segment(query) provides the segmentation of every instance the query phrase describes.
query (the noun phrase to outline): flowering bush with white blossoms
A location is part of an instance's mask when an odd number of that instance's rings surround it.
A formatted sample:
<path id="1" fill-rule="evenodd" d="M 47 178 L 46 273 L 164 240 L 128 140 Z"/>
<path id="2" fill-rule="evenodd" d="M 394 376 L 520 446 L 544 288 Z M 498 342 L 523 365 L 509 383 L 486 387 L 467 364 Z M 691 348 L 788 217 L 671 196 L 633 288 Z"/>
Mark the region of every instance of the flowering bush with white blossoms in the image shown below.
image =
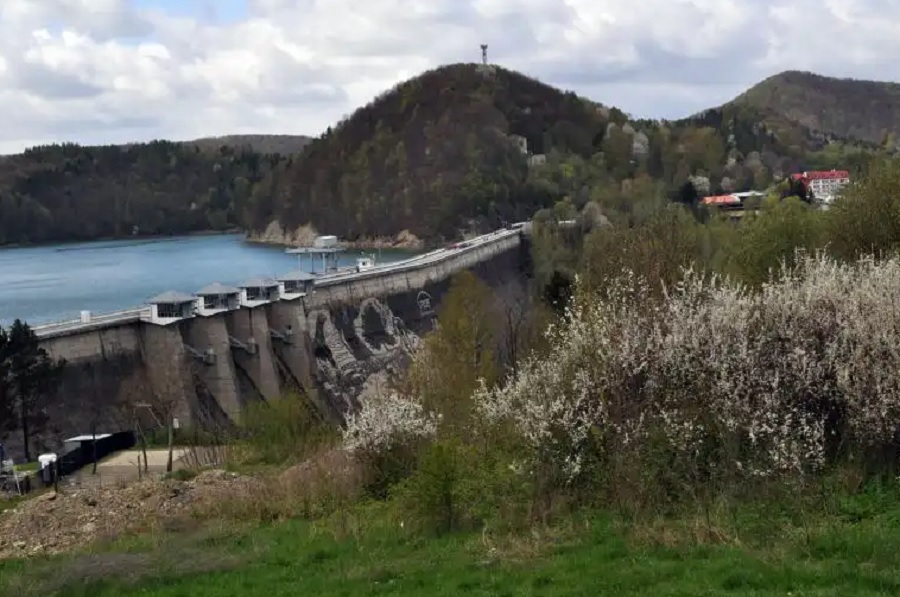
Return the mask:
<path id="1" fill-rule="evenodd" d="M 343 434 L 345 449 L 352 453 L 362 453 L 375 454 L 385 452 L 395 446 L 409 440 L 431 437 L 435 434 L 437 427 L 437 419 L 425 412 L 422 404 L 415 400 L 393 393 L 373 396 L 364 402 L 359 410 L 349 416 Z"/>
<path id="2" fill-rule="evenodd" d="M 848 454 L 887 454 L 900 434 L 900 260 L 866 260 L 844 265 L 821 255 L 803 256 L 755 293 L 725 279 L 686 271 L 684 280 L 661 300 L 653 301 L 647 283 L 627 274 L 600 295 L 581 296 L 561 327 L 549 330 L 552 353 L 523 365 L 518 376 L 497 389 L 482 388 L 475 396 L 475 406 L 484 421 L 511 423 L 531 447 L 533 461 L 551 462 L 573 480 L 588 461 L 642 446 L 664 447 L 666 467 L 688 463 L 693 469 L 722 474 L 763 476 L 810 473 Z"/>

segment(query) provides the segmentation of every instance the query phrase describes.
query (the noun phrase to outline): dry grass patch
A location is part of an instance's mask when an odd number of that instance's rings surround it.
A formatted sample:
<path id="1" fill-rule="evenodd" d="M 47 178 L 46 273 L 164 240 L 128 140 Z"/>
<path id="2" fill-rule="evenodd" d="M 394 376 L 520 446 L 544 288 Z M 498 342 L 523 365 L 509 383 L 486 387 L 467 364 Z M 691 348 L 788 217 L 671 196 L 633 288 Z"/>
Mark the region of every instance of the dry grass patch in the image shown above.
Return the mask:
<path id="1" fill-rule="evenodd" d="M 206 519 L 226 519 L 240 521 L 258 521 L 267 522 L 299 517 L 309 519 L 320 518 L 356 502 L 362 495 L 364 477 L 361 467 L 342 449 L 333 448 L 318 453 L 305 462 L 277 474 L 262 474 L 250 477 L 242 477 L 241 481 L 224 486 L 212 485 L 210 494 L 195 504 L 193 510 L 194 515 Z"/>
<path id="2" fill-rule="evenodd" d="M 716 520 L 709 520 L 702 515 L 696 515 L 675 519 L 659 518 L 643 522 L 632 522 L 622 529 L 624 533 L 636 547 L 648 548 L 655 547 L 681 548 L 708 545 L 728 545 L 737 547 L 742 544 L 740 538 L 729 527 Z"/>
<path id="3" fill-rule="evenodd" d="M 485 559 L 485 563 L 505 563 L 520 564 L 546 557 L 552 552 L 563 547 L 577 545 L 591 529 L 591 522 L 587 520 L 567 519 L 564 524 L 550 525 L 535 525 L 528 532 L 522 533 L 513 532 L 493 535 L 486 529 L 482 531 L 480 539 L 474 547 Z"/>

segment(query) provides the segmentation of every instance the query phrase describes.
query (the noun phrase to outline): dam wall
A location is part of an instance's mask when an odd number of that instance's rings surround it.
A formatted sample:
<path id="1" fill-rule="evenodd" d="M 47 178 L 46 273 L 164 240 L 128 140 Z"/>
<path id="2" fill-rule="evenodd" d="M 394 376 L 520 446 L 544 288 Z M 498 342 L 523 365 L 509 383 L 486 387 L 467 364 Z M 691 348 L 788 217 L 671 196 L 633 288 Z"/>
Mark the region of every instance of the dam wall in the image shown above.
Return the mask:
<path id="1" fill-rule="evenodd" d="M 248 404 L 289 396 L 305 396 L 322 419 L 337 424 L 377 385 L 402 370 L 420 338 L 434 327 L 437 311 L 455 273 L 469 269 L 498 292 L 523 292 L 529 252 L 520 232 L 504 230 L 467 242 L 465 246 L 445 249 L 360 272 L 329 274 L 316 278 L 312 291 L 290 301 L 284 298 L 253 307 L 240 307 L 209 316 L 195 314 L 161 325 L 152 321 L 146 307 L 101 317 L 89 322 L 68 322 L 34 328 L 49 355 L 68 361 L 59 390 L 46 401 L 46 423 L 32 440 L 32 453 L 58 449 L 64 438 L 96 431 L 104 433 L 133 429 L 137 417 L 147 426 L 158 424 L 161 411 L 178 418 L 181 426 L 236 422 Z M 12 453 L 21 449 L 21 441 L 13 432 L 4 438 Z"/>

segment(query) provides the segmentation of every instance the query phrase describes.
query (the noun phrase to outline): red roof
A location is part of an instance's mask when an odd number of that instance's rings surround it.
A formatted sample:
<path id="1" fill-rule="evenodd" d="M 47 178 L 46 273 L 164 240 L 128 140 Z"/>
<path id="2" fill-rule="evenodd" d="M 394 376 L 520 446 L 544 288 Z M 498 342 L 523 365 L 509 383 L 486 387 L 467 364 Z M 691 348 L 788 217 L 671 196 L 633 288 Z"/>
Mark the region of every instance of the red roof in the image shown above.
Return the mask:
<path id="1" fill-rule="evenodd" d="M 713 205 L 732 204 L 741 203 L 741 199 L 733 195 L 721 195 L 717 196 L 710 196 L 703 198 L 702 202 L 706 205 Z"/>
<path id="2" fill-rule="evenodd" d="M 805 179 L 810 180 L 841 179 L 849 179 L 849 171 L 843 170 L 833 170 L 829 171 L 812 171 L 792 174 L 791 178 L 795 180 L 801 180 Z"/>

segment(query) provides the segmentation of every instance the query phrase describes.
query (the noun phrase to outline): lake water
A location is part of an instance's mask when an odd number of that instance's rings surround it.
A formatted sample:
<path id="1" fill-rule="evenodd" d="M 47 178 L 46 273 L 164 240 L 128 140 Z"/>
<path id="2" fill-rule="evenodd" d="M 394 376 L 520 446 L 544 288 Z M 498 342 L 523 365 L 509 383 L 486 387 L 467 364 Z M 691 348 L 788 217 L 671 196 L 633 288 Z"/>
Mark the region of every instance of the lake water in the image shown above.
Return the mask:
<path id="1" fill-rule="evenodd" d="M 149 298 L 168 290 L 191 293 L 212 282 L 235 284 L 256 276 L 273 277 L 299 268 L 309 271 L 308 257 L 286 254 L 284 248 L 243 243 L 243 235 L 215 235 L 101 242 L 7 249 L 0 249 L 0 324 L 6 325 L 18 318 L 33 324 L 77 318 L 81 309 L 99 313 L 140 306 Z M 394 261 L 411 255 L 401 251 L 381 251 L 380 262 Z M 340 260 L 339 265 L 353 265 L 359 252 L 348 251 Z"/>

